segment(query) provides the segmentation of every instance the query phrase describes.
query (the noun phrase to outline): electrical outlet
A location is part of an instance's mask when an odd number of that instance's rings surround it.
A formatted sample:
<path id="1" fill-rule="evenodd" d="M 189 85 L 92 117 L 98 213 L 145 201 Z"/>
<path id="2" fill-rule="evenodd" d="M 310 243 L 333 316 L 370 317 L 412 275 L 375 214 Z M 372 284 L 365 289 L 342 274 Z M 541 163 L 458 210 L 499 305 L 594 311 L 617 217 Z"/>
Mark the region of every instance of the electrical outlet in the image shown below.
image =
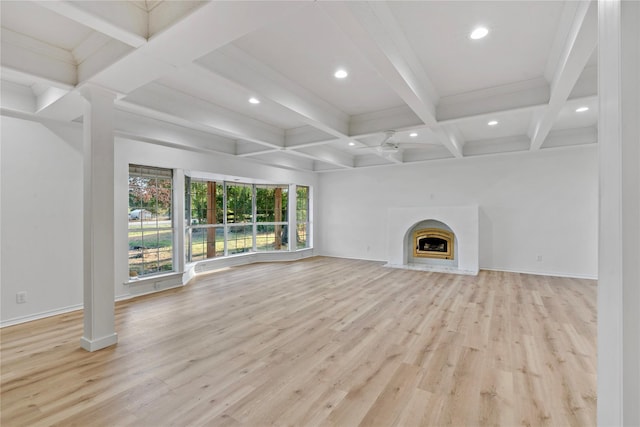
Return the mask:
<path id="1" fill-rule="evenodd" d="M 26 303 L 27 301 L 27 293 L 23 291 L 21 292 L 16 293 L 16 303 L 21 304 Z"/>
<path id="2" fill-rule="evenodd" d="M 538 255 L 537 258 L 537 262 L 542 262 L 543 258 L 542 255 Z"/>

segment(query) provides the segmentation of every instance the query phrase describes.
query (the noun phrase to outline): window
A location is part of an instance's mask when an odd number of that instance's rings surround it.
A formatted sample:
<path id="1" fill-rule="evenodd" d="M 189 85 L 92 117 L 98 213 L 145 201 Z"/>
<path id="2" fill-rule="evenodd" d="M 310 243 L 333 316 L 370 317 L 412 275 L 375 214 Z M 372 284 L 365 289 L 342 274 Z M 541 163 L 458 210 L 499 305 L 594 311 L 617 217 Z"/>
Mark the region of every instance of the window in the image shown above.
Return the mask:
<path id="1" fill-rule="evenodd" d="M 226 207 L 227 241 L 227 254 L 234 254 L 253 251 L 253 186 L 249 184 L 242 184 L 236 183 L 232 184 L 226 183 Z"/>
<path id="2" fill-rule="evenodd" d="M 297 244 L 296 248 L 300 249 L 309 247 L 309 234 L 310 226 L 309 203 L 309 187 L 303 186 L 298 186 L 296 189 L 296 215 L 297 229 L 296 238 Z"/>
<path id="3" fill-rule="evenodd" d="M 289 185 L 261 184 L 254 185 L 245 183 L 221 181 L 217 182 L 185 176 L 185 217 L 187 226 L 185 232 L 185 253 L 187 262 L 191 262 L 223 256 L 255 251 L 289 251 Z M 306 242 L 306 227 L 302 227 L 304 234 L 303 247 L 307 247 Z"/>
<path id="4" fill-rule="evenodd" d="M 256 185 L 256 251 L 288 250 L 288 235 L 287 231 L 288 218 L 287 214 L 288 198 L 288 186 L 278 185 Z"/>
<path id="5" fill-rule="evenodd" d="M 134 165 L 129 165 L 129 210 L 128 219 L 129 267 L 130 277 L 136 277 L 173 271 L 173 236 L 172 213 L 172 170 Z"/>
<path id="6" fill-rule="evenodd" d="M 196 261 L 224 255 L 224 237 L 223 216 L 224 210 L 223 206 L 224 194 L 223 183 L 217 182 L 193 179 L 185 176 L 185 192 L 186 222 L 192 226 L 186 228 L 185 251 L 187 260 Z"/>

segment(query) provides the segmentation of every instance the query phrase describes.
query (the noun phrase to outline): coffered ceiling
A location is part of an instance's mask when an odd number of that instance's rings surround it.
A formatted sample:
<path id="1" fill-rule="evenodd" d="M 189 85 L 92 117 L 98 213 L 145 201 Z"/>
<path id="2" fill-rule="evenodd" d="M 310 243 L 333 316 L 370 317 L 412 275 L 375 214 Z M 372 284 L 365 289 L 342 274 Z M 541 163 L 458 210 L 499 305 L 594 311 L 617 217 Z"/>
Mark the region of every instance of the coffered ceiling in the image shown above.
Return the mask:
<path id="1" fill-rule="evenodd" d="M 116 93 L 116 135 L 185 148 L 240 156 L 276 166 L 311 171 L 320 171 L 555 148 L 596 142 L 597 106 L 597 5 L 590 1 L 412 1 L 374 2 L 238 1 L 228 2 L 172 1 L 1 1 L 1 40 L 2 114 L 39 120 L 82 121 L 83 101 L 79 91 L 86 85 L 97 85 Z M 469 34 L 480 25 L 489 31 L 485 38 L 474 40 Z M 340 69 L 349 74 L 340 80 L 333 74 Z"/>

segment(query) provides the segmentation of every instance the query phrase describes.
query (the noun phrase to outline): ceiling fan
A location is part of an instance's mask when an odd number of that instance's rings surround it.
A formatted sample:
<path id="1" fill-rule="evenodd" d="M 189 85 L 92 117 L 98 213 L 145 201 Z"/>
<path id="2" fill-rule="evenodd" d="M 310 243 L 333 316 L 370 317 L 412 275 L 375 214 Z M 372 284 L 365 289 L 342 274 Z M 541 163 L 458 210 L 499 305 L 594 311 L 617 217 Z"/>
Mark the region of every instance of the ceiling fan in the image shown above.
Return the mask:
<path id="1" fill-rule="evenodd" d="M 373 146 L 359 147 L 362 149 L 375 149 L 378 153 L 385 154 L 389 154 L 396 153 L 402 148 L 419 147 L 425 147 L 425 144 L 416 143 L 400 142 L 395 140 L 394 137 L 397 131 L 393 130 L 388 130 L 384 132 L 384 137 L 378 146 Z"/>
<path id="2" fill-rule="evenodd" d="M 393 138 L 396 132 L 397 131 L 391 130 L 386 130 L 384 138 L 380 144 L 376 149 L 380 152 L 385 153 L 394 153 L 399 151 L 399 145 Z"/>

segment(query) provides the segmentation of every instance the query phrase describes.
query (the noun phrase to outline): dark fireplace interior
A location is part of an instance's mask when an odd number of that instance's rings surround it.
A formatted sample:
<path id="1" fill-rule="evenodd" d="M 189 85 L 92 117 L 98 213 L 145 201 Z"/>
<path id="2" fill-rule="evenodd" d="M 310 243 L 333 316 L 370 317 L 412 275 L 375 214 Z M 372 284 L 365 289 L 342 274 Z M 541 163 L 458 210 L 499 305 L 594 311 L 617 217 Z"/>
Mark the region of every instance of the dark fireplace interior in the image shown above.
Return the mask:
<path id="1" fill-rule="evenodd" d="M 426 237 L 418 239 L 418 243 L 416 250 L 426 252 L 426 251 L 433 252 L 447 252 L 448 248 L 447 247 L 447 241 L 443 239 L 434 237 Z"/>

